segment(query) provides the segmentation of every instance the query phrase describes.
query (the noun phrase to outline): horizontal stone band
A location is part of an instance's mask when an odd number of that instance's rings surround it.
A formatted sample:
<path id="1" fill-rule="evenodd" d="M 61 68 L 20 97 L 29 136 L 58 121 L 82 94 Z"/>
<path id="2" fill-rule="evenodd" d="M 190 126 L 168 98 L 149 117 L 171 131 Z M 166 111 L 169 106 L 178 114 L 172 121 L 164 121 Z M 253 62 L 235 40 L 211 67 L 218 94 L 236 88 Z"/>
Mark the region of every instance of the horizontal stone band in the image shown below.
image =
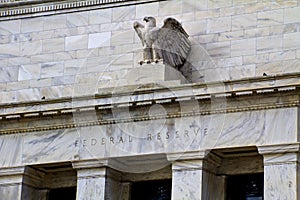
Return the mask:
<path id="1" fill-rule="evenodd" d="M 38 15 L 53 14 L 57 14 L 56 10 L 63 13 L 63 12 L 71 9 L 78 9 L 83 10 L 88 7 L 92 6 L 96 6 L 99 8 L 104 8 L 123 5 L 127 5 L 146 2 L 145 0 L 83 0 L 77 1 L 73 0 L 69 1 L 53 0 L 44 1 L 38 0 L 32 0 L 28 1 L 22 0 L 0 0 L 0 20 L 4 20 L 8 18 L 8 16 L 10 20 L 12 18 L 10 17 L 21 18 L 26 15 L 32 15 L 30 14 Z"/>

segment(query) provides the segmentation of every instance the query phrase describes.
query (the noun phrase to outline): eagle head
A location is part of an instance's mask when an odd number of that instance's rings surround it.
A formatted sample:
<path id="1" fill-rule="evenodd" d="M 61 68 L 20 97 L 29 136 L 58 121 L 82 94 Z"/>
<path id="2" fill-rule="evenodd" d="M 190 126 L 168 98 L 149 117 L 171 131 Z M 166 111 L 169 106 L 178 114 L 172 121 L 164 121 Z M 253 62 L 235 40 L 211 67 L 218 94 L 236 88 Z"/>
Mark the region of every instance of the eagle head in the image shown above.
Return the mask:
<path id="1" fill-rule="evenodd" d="M 144 17 L 144 19 L 143 20 L 149 25 L 147 26 L 155 27 L 156 25 L 156 19 L 154 17 L 148 16 L 150 17 Z"/>

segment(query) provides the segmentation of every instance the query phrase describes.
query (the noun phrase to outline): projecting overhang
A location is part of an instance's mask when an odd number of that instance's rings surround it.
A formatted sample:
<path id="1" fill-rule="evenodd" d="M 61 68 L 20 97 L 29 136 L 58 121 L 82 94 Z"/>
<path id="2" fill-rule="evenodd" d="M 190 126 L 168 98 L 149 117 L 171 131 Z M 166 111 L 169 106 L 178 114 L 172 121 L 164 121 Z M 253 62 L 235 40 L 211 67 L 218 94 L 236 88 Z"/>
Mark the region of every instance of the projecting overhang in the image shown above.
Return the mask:
<path id="1" fill-rule="evenodd" d="M 250 78 L 220 82 L 202 83 L 184 84 L 176 86 L 165 86 L 157 84 L 135 85 L 113 88 L 100 89 L 97 94 L 86 96 L 78 96 L 63 98 L 3 104 L 0 105 L 0 122 L 6 123 L 10 120 L 31 119 L 33 118 L 38 119 L 51 116 L 60 116 L 92 112 L 96 113 L 107 112 L 117 108 L 135 109 L 155 105 L 174 105 L 192 101 L 199 103 L 200 107 L 196 111 L 192 109 L 191 110 L 169 111 L 163 115 L 152 116 L 136 115 L 123 118 L 108 118 L 91 121 L 85 121 L 78 123 L 68 123 L 56 125 L 37 127 L 33 127 L 6 129 L 1 129 L 0 134 L 10 134 L 22 132 L 44 131 L 54 129 L 72 128 L 79 127 L 103 125 L 121 123 L 151 120 L 162 118 L 172 118 L 227 113 L 291 107 L 296 107 L 299 105 L 300 83 L 300 73 Z M 220 105 L 217 106 L 203 106 L 216 102 Z M 247 101 L 247 103 L 235 103 L 241 101 Z"/>
<path id="2" fill-rule="evenodd" d="M 36 16 L 51 15 L 55 14 L 72 12 L 77 11 L 81 11 L 95 9 L 107 8 L 112 7 L 132 5 L 136 4 L 150 2 L 154 2 L 158 0 L 97 0 L 0 0 L 0 20 L 14 19 L 19 18 L 32 17 Z"/>

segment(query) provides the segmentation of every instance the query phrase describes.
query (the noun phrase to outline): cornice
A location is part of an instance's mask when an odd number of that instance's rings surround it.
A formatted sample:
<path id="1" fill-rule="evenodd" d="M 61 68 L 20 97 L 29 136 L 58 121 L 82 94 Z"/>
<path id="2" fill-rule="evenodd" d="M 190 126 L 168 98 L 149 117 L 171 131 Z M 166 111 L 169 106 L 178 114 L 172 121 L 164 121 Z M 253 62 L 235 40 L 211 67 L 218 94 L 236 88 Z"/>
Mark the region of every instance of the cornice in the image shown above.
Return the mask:
<path id="1" fill-rule="evenodd" d="M 185 101 L 196 101 L 206 103 L 210 103 L 213 99 L 220 98 L 227 99 L 231 101 L 240 100 L 237 98 L 250 99 L 262 99 L 271 95 L 275 98 L 283 95 L 300 95 L 300 73 L 298 74 L 291 74 L 279 75 L 271 77 L 260 77 L 230 81 L 203 84 L 203 83 L 186 84 L 178 86 L 168 87 L 159 86 L 154 84 L 153 87 L 141 88 L 137 86 L 129 86 L 118 88 L 118 91 L 110 92 L 103 90 L 96 95 L 57 99 L 42 101 L 34 101 L 0 105 L 0 121 L 6 124 L 10 120 L 18 119 L 35 118 L 32 120 L 41 119 L 50 116 L 71 114 L 89 112 L 100 112 L 120 107 L 138 108 L 143 106 L 157 104 L 176 104 L 180 106 L 180 102 Z M 138 115 L 133 117 L 104 119 L 99 120 L 59 124 L 54 124 L 45 126 L 23 127 L 0 130 L 0 135 L 52 130 L 104 125 L 162 119 L 207 115 L 260 110 L 299 107 L 299 97 L 296 98 L 286 98 L 280 102 L 274 101 L 251 101 L 251 104 L 229 104 L 224 107 L 216 108 L 211 107 L 200 109 L 196 111 L 178 112 L 169 112 L 164 115 L 149 116 L 147 115 Z M 131 88 L 140 88 L 132 91 Z M 222 90 L 219 89 L 222 85 Z"/>
<path id="2" fill-rule="evenodd" d="M 20 108 L 19 111 L 23 108 L 30 112 L 27 107 L 41 106 L 46 105 L 52 105 L 51 107 L 55 107 L 54 105 L 60 105 L 60 107 L 66 108 L 74 102 L 79 102 L 91 100 L 96 100 L 94 105 L 88 105 L 91 106 L 96 106 L 99 100 L 108 98 L 138 95 L 142 95 L 154 93 L 162 93 L 171 91 L 171 93 L 176 92 L 176 98 L 193 97 L 196 99 L 209 99 L 216 96 L 227 96 L 225 97 L 233 96 L 254 95 L 264 93 L 265 90 L 269 93 L 281 91 L 299 90 L 300 86 L 300 73 L 288 73 L 271 76 L 267 76 L 247 78 L 232 80 L 221 81 L 202 83 L 194 83 L 171 86 L 166 87 L 160 84 L 142 85 L 143 87 L 139 85 L 132 85 L 113 88 L 100 88 L 97 94 L 91 95 L 67 97 L 33 101 L 24 101 L 13 103 L 4 103 L 0 104 L 0 113 L 8 113 L 2 109 L 16 108 Z M 158 99 L 160 98 L 145 99 L 144 101 L 163 100 L 170 98 L 174 99 L 174 97 L 168 96 L 170 97 Z M 192 94 L 188 95 L 187 94 L 179 95 L 180 91 L 185 91 L 187 90 L 191 90 Z M 105 106 L 112 105 L 106 103 L 100 106 Z M 42 108 L 39 110 L 46 110 L 48 109 Z M 139 103 L 136 100 L 134 104 Z"/>
<path id="3" fill-rule="evenodd" d="M 3 20 L 15 19 L 33 16 L 37 16 L 48 15 L 54 14 L 63 13 L 93 9 L 106 8 L 120 6 L 132 5 L 137 4 L 158 1 L 160 0 L 0 0 L 0 21 Z"/>
<path id="4" fill-rule="evenodd" d="M 151 120 L 168 119 L 184 117 L 190 117 L 207 115 L 218 114 L 222 114 L 238 112 L 255 111 L 260 110 L 275 109 L 295 107 L 299 107 L 299 101 L 295 101 L 293 102 L 283 103 L 274 105 L 270 104 L 263 105 L 243 106 L 239 107 L 229 108 L 214 110 L 203 110 L 196 112 L 193 111 L 184 113 L 180 112 L 181 113 L 169 113 L 165 115 L 149 116 L 140 116 L 117 119 L 98 120 L 94 121 L 70 123 L 51 125 L 38 126 L 32 127 L 28 127 L 0 130 L 0 135 L 4 135 L 21 133 L 25 133 L 45 131 L 76 128 L 94 126 L 99 126 L 115 124 L 123 123 L 138 122 Z"/>

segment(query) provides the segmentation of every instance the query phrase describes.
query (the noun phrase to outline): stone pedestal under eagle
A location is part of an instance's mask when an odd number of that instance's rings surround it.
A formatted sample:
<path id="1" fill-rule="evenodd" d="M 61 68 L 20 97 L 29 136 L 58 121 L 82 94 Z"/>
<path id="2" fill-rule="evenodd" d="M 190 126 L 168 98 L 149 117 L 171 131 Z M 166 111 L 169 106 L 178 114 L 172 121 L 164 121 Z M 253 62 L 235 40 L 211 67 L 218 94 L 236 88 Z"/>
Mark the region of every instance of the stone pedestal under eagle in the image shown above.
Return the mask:
<path id="1" fill-rule="evenodd" d="M 143 54 L 144 60 L 140 62 L 140 64 L 147 63 L 163 61 L 164 63 L 169 65 L 179 70 L 184 64 L 189 54 L 191 48 L 191 44 L 188 38 L 189 36 L 183 28 L 181 24 L 174 18 L 168 18 L 164 20 L 164 25 L 160 28 L 156 26 L 156 19 L 153 17 L 145 17 L 144 20 L 146 22 L 145 26 L 138 22 L 134 22 L 133 26 L 139 37 L 142 43 L 143 47 Z"/>

